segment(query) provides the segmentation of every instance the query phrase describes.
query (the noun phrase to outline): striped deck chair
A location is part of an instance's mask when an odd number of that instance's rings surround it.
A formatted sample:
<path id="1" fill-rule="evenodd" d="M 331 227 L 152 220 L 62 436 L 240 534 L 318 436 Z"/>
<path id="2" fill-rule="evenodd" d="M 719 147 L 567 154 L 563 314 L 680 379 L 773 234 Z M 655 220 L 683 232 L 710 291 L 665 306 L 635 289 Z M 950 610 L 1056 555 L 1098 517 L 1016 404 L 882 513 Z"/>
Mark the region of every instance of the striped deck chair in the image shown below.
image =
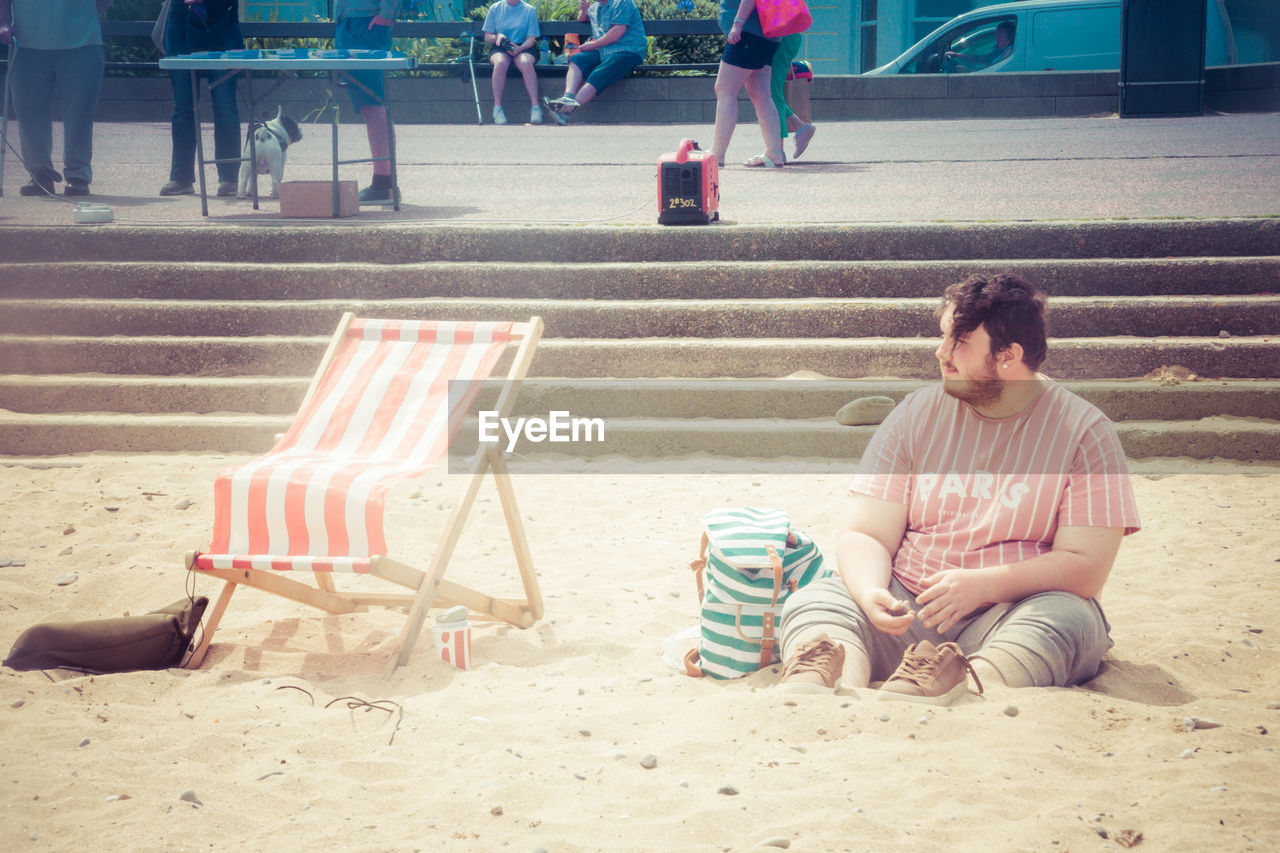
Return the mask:
<path id="1" fill-rule="evenodd" d="M 495 405 L 500 418 L 509 415 L 541 334 L 542 320 L 535 317 L 525 324 L 364 320 L 344 315 L 293 424 L 267 455 L 219 474 L 214 484 L 215 520 L 209 551 L 188 553 L 187 569 L 226 581 L 186 666 L 198 668 L 237 585 L 256 587 L 337 615 L 377 606 L 408 607 L 408 616 L 385 674 L 389 676 L 410 657 L 428 607 L 463 604 L 479 616 L 527 628 L 543 615 L 542 601 L 505 461 L 497 443 L 476 453 L 464 491 L 450 513 L 425 572 L 386 557 L 383 519 L 385 497 L 395 483 L 424 474 L 445 457 L 451 437 L 508 345 L 519 344 Z M 443 576 L 486 472 L 494 476 L 525 593 L 525 600 L 498 599 L 446 580 Z M 361 593 L 337 590 L 334 573 L 368 573 L 411 592 Z M 287 573 L 310 572 L 315 585 L 287 577 Z"/>

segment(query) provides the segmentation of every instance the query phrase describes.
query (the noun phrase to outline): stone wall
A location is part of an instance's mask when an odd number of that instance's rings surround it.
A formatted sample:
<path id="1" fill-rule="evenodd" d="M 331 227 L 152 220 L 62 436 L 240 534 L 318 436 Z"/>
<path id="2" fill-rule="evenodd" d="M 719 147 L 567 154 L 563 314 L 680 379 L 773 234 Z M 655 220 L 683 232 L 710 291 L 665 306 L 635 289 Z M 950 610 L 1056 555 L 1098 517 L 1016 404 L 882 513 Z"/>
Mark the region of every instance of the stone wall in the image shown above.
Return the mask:
<path id="1" fill-rule="evenodd" d="M 829 76 L 817 78 L 810 87 L 811 113 L 817 121 L 852 120 L 1062 116 L 1082 116 L 1116 112 L 1118 101 L 1118 72 L 1038 72 L 1013 74 L 894 77 Z M 715 109 L 714 77 L 632 77 L 622 80 L 574 118 L 575 123 L 623 123 L 700 124 L 713 122 Z M 387 82 L 395 119 L 402 123 L 475 123 L 476 111 L 471 82 L 464 69 L 461 76 L 426 78 L 393 78 Z M 1280 112 L 1280 62 L 1209 69 L 1206 74 L 1206 112 Z M 98 112 L 99 121 L 168 121 L 172 102 L 168 78 L 106 78 Z M 346 92 L 322 78 L 281 80 L 267 77 L 253 80 L 254 96 L 263 109 L 283 105 L 286 112 L 300 120 L 332 97 L 341 107 L 342 121 L 353 120 Z M 513 120 L 522 115 L 526 98 L 517 76 L 509 79 L 504 101 Z M 562 92 L 562 72 L 548 69 L 540 79 L 541 93 L 555 97 Z M 490 122 L 491 96 L 487 73 L 476 78 L 484 123 Z M 753 120 L 751 105 L 745 98 L 740 101 L 740 120 Z"/>

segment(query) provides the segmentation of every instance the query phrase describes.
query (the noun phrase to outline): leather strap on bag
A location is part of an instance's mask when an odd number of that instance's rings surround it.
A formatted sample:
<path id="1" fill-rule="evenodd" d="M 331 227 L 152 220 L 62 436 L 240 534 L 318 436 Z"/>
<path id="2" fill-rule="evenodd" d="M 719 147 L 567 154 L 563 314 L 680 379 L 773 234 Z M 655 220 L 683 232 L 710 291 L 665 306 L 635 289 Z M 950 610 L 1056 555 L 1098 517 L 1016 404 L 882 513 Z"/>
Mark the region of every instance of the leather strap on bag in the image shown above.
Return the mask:
<path id="1" fill-rule="evenodd" d="M 690 562 L 690 568 L 695 574 L 697 586 L 698 598 L 698 602 L 701 603 L 704 593 L 703 574 L 707 561 L 706 557 L 709 544 L 708 534 L 704 531 L 701 538 L 701 544 L 698 558 Z"/>
<path id="2" fill-rule="evenodd" d="M 765 669 L 772 664 L 775 645 L 774 631 L 775 627 L 775 614 L 771 612 L 766 612 L 763 617 L 762 626 L 761 653 L 759 669 Z"/>
<path id="3" fill-rule="evenodd" d="M 776 606 L 781 587 L 783 575 L 783 569 L 782 562 L 774 546 L 768 545 L 766 548 L 766 552 L 769 558 L 773 574 L 773 589 L 771 602 L 771 606 Z"/>
<path id="4" fill-rule="evenodd" d="M 705 674 L 700 667 L 700 654 L 698 648 L 694 646 L 686 655 L 684 659 L 685 673 L 691 677 L 704 677 Z"/>
<path id="5" fill-rule="evenodd" d="M 775 634 L 775 614 L 767 612 L 763 615 L 760 658 L 758 669 L 765 669 L 773 664 L 773 653 L 776 645 Z M 694 647 L 688 651 L 684 659 L 685 674 L 691 677 L 704 677 L 705 674 L 700 667 L 700 654 L 698 648 Z M 745 637 L 741 630 L 741 625 L 739 621 L 738 628 L 739 634 Z"/>

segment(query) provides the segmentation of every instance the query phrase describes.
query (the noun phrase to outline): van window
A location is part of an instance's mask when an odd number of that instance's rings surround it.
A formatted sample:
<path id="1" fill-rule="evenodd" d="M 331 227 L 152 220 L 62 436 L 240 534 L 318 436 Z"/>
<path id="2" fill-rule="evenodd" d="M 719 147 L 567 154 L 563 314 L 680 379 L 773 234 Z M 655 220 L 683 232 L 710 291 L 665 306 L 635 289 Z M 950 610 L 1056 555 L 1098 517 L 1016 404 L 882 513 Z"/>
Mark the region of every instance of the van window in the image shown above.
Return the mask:
<path id="1" fill-rule="evenodd" d="M 1121 35 L 1119 23 L 1120 9 L 1118 5 L 1068 10 L 1049 10 L 1033 13 L 1033 43 L 1036 53 L 1048 61 L 1077 57 L 1119 54 Z"/>
<path id="2" fill-rule="evenodd" d="M 973 0 L 916 0 L 914 16 L 912 20 L 912 43 L 917 42 L 938 28 L 962 13 L 972 10 L 974 6 Z"/>
<path id="3" fill-rule="evenodd" d="M 970 22 L 950 30 L 921 50 L 899 73 L 967 73 L 986 69 L 1006 59 L 1012 54 L 1016 37 L 1016 18 L 1010 16 L 988 18 Z"/>

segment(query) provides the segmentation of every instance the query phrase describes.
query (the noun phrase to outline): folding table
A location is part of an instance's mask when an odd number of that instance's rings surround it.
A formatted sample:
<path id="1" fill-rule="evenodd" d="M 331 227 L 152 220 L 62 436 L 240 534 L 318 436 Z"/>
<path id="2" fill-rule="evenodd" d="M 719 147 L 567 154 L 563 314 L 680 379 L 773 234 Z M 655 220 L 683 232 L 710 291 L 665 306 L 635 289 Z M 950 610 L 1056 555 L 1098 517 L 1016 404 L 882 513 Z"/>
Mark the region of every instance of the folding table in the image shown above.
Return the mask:
<path id="1" fill-rule="evenodd" d="M 200 71 L 223 71 L 223 75 L 210 81 L 210 88 L 244 71 L 246 75 L 246 92 L 251 122 L 256 116 L 252 71 L 283 75 L 301 71 L 324 71 L 333 80 L 336 76 L 361 89 L 372 98 L 380 100 L 354 76 L 351 72 L 402 70 L 414 67 L 417 60 L 394 51 L 364 50 L 313 50 L 302 48 L 285 48 L 274 50 L 237 50 L 204 52 L 161 58 L 158 65 L 164 70 L 190 70 L 193 95 L 193 120 L 195 124 L 199 181 L 202 215 L 208 216 L 205 166 L 227 161 L 204 158 L 199 102 L 198 76 Z M 338 133 L 336 116 L 331 131 L 332 158 L 333 212 L 335 218 L 339 212 L 338 166 L 343 165 L 390 160 L 392 187 L 397 186 L 395 141 L 389 108 L 387 113 L 389 157 L 338 160 Z M 253 208 L 258 210 L 258 191 L 257 172 L 252 170 Z M 256 162 L 256 142 L 253 134 L 249 134 L 250 160 Z M 393 196 L 394 210 L 399 210 L 399 199 Z M 242 157 L 236 157 L 234 162 L 241 163 Z"/>

